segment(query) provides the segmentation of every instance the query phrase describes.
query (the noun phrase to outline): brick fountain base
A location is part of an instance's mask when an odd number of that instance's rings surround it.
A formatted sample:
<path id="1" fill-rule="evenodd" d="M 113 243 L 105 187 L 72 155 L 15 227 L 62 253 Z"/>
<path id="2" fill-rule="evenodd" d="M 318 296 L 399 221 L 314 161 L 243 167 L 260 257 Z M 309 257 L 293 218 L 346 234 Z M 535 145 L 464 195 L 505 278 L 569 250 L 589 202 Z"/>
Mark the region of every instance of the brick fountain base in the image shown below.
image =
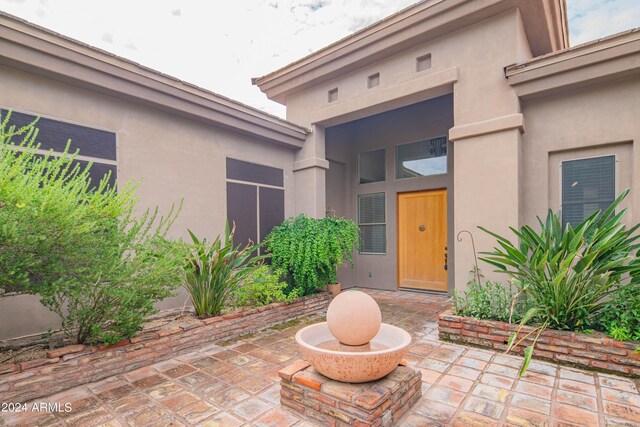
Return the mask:
<path id="1" fill-rule="evenodd" d="M 401 365 L 381 380 L 359 384 L 344 383 L 332 380 L 322 375 L 306 362 L 299 360 L 278 372 L 281 379 L 281 405 L 311 419 L 316 420 L 322 425 L 335 426 L 393 426 L 402 417 L 421 396 L 421 373 L 407 366 Z"/>

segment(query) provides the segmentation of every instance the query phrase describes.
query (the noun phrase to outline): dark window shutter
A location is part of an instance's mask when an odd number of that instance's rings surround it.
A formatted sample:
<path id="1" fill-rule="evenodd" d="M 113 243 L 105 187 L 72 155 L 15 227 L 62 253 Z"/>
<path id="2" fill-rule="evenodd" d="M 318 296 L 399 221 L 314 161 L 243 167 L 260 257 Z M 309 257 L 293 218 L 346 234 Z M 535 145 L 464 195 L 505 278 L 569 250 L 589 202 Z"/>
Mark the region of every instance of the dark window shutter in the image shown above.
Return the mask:
<path id="1" fill-rule="evenodd" d="M 281 187 L 284 185 L 283 180 L 283 170 L 281 169 L 256 164 L 231 158 L 226 158 L 226 174 L 228 179 Z"/>
<path id="2" fill-rule="evenodd" d="M 40 149 L 58 152 L 63 152 L 68 141 L 71 140 L 69 152 L 73 153 L 79 149 L 79 155 L 115 161 L 116 157 L 116 137 L 115 133 L 61 121 L 41 117 L 35 125 L 39 130 L 37 142 L 41 144 Z M 8 125 L 15 125 L 16 129 L 27 125 L 35 120 L 36 116 L 12 110 Z M 8 111 L 1 108 L 0 115 L 4 118 Z"/>
<path id="3" fill-rule="evenodd" d="M 257 240 L 257 186 L 234 183 L 227 183 L 227 218 L 231 227 L 235 221 L 236 229 L 234 240 L 234 245 L 245 244 L 250 240 L 256 244 Z"/>
<path id="4" fill-rule="evenodd" d="M 250 240 L 256 244 L 261 243 L 274 227 L 284 222 L 284 189 L 271 187 L 282 187 L 284 183 L 284 170 L 234 159 L 226 158 L 226 173 L 227 179 L 244 182 L 227 182 L 227 218 L 229 222 L 236 221 L 236 244 L 245 244 Z"/>
<path id="5" fill-rule="evenodd" d="M 284 220 L 284 190 L 261 187 L 259 190 L 260 216 L 260 241 L 262 242 L 275 226 L 281 224 Z"/>

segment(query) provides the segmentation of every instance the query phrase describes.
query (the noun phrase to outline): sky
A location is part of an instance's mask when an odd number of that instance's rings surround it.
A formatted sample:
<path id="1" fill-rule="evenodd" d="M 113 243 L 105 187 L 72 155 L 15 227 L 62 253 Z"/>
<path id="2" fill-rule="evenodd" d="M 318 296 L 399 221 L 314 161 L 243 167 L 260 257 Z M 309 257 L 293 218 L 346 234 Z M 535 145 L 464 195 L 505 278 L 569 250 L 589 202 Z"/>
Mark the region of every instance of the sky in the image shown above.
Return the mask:
<path id="1" fill-rule="evenodd" d="M 167 74 L 284 118 L 284 107 L 267 99 L 251 82 L 251 78 L 264 75 L 319 49 L 416 2 L 414 0 L 158 0 L 0 0 L 0 10 Z M 640 0 L 567 0 L 571 46 L 640 26 Z"/>

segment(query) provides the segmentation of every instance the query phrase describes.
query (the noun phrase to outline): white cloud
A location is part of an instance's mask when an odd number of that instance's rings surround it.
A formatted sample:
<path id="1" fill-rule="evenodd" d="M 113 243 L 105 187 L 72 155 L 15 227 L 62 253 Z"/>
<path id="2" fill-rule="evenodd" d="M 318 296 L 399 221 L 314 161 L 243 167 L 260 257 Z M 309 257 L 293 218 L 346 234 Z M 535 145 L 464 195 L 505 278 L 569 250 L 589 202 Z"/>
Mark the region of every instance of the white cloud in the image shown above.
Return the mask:
<path id="1" fill-rule="evenodd" d="M 640 27 L 640 1 L 636 0 L 567 0 L 570 35 L 570 42 L 573 46 L 604 37 L 613 34 L 638 27 Z"/>
<path id="2" fill-rule="evenodd" d="M 345 36 L 364 25 L 368 24 L 411 4 L 413 0 L 372 1 L 326 0 L 241 0 L 222 2 L 206 2 L 195 0 L 163 0 L 131 1 L 119 0 L 89 2 L 81 0 L 59 0 L 55 2 L 0 0 L 0 9 L 45 27 L 132 60 L 165 73 L 275 114 L 284 115 L 284 108 L 266 98 L 250 81 L 251 77 L 264 75 Z"/>
<path id="3" fill-rule="evenodd" d="M 325 46 L 359 29 L 412 4 L 416 0 L 240 0 L 228 1 L 176 0 L 121 0 L 99 1 L 73 0 L 0 0 L 0 9 L 45 27 L 132 60 L 165 73 L 275 114 L 284 115 L 284 108 L 268 99 L 250 83 L 250 78 L 266 74 Z M 640 25 L 640 0 L 568 0 L 569 6 L 572 44 Z"/>

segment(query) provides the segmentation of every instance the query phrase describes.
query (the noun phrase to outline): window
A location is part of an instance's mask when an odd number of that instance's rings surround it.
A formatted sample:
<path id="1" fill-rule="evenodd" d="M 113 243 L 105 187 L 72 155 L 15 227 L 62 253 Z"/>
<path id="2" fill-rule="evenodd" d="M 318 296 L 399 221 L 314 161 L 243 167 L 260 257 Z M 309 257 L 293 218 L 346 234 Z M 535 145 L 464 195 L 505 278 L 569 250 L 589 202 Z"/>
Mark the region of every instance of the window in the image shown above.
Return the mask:
<path id="1" fill-rule="evenodd" d="M 280 224 L 284 219 L 284 191 L 283 170 L 276 168 L 260 165 L 230 158 L 226 158 L 227 191 L 227 218 L 230 223 L 236 223 L 235 244 L 245 244 L 250 240 L 255 243 L 261 243 L 275 225 Z"/>
<path id="2" fill-rule="evenodd" d="M 109 180 L 110 187 L 116 186 L 117 176 L 117 157 L 116 134 L 108 131 L 88 127 L 44 117 L 40 117 L 35 126 L 39 129 L 37 141 L 40 145 L 37 155 L 46 155 L 51 150 L 53 156 L 61 156 L 70 140 L 69 153 L 73 153 L 78 149 L 78 155 L 74 161 L 84 169 L 90 162 L 94 163 L 89 173 L 92 188 L 97 187 L 106 174 L 110 173 Z M 13 110 L 8 122 L 8 126 L 15 125 L 16 129 L 29 124 L 35 120 L 37 116 Z M 0 109 L 0 120 L 4 119 L 8 113 L 8 109 Z"/>
<path id="3" fill-rule="evenodd" d="M 358 154 L 358 183 L 361 184 L 385 181 L 386 179 L 386 153 L 385 149 L 376 150 Z"/>
<path id="4" fill-rule="evenodd" d="M 614 155 L 564 161 L 561 164 L 562 186 L 561 205 L 563 228 L 568 224 L 575 226 L 598 210 L 605 210 L 615 200 L 615 171 L 616 159 Z"/>
<path id="5" fill-rule="evenodd" d="M 367 254 L 386 254 L 386 224 L 385 201 L 385 193 L 358 194 L 358 222 L 361 232 L 360 253 Z"/>
<path id="6" fill-rule="evenodd" d="M 442 174 L 447 173 L 447 137 L 440 137 L 427 140 L 406 144 L 400 145 L 396 147 L 396 178 L 399 179 Z"/>

